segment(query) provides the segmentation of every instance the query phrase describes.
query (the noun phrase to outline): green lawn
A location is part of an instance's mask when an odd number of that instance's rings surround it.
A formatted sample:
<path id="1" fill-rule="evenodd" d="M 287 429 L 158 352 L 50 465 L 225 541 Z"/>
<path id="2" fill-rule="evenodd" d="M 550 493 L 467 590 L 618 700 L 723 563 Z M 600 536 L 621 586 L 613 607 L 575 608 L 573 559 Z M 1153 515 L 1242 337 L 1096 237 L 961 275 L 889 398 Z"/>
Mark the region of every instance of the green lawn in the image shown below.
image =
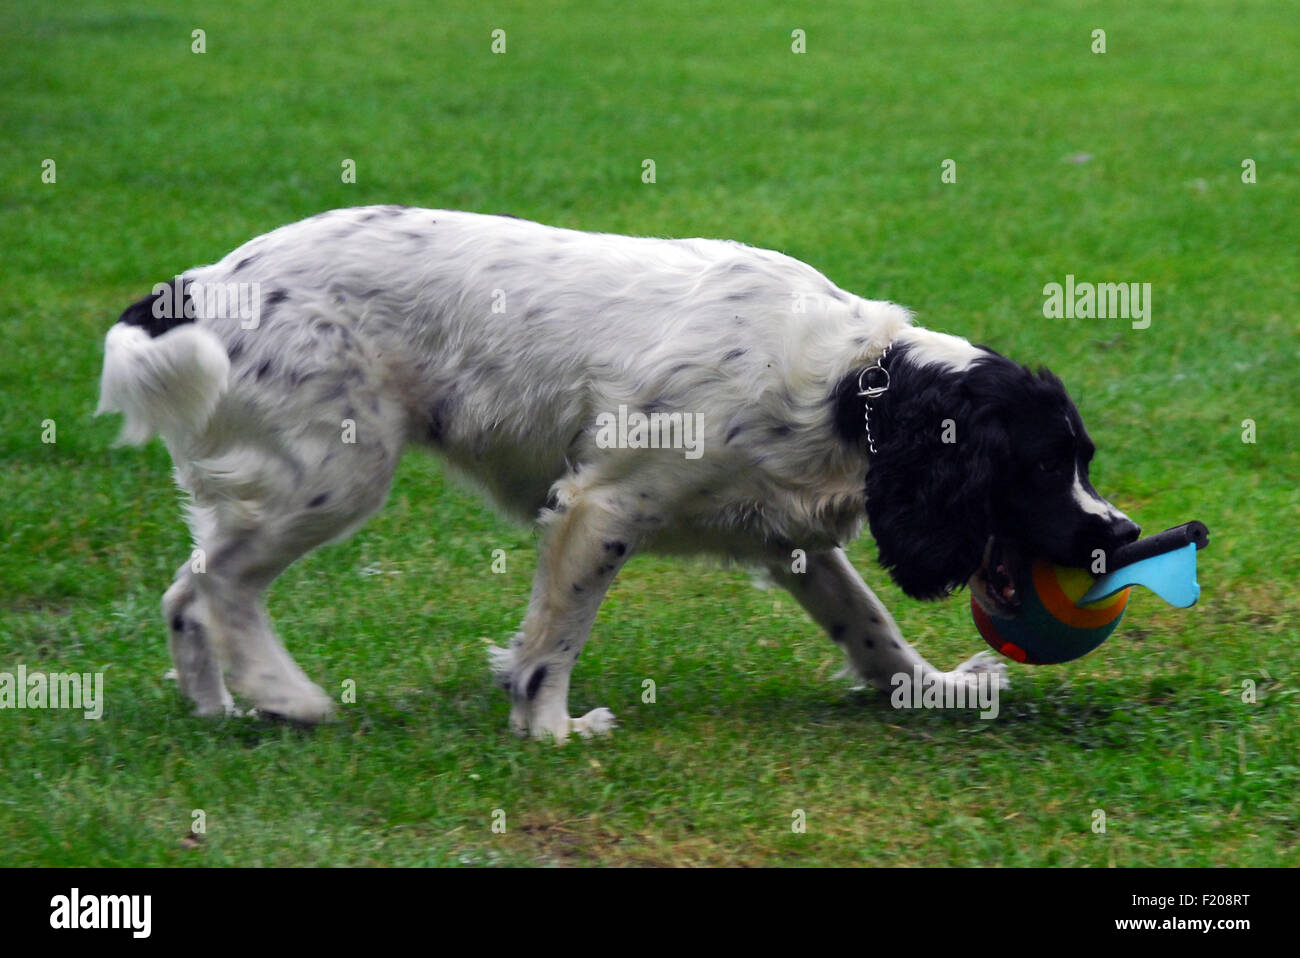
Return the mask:
<path id="1" fill-rule="evenodd" d="M 0 864 L 758 864 L 1269 865 L 1300 863 L 1296 648 L 1300 633 L 1300 415 L 1297 384 L 1300 20 L 1277 2 L 1127 3 L 817 3 L 779 13 L 739 0 L 687 4 L 395 2 L 90 3 L 71 0 L 0 8 L 0 475 L 0 670 L 104 671 L 108 705 L 98 723 L 66 711 L 0 711 Z M 184 267 L 213 261 L 253 235 L 327 208 L 383 202 L 504 212 L 586 230 L 735 238 L 801 257 L 853 292 L 912 305 L 922 323 L 1052 367 L 1069 385 L 1100 448 L 1093 482 L 1151 531 L 1199 517 L 1213 533 L 1201 560 L 1202 603 L 1178 612 L 1143 590 L 1107 646 L 1069 666 L 1015 667 L 996 722 L 953 712 L 902 712 L 834 677 L 840 656 L 789 597 L 754 588 L 745 570 L 638 557 L 618 578 L 573 680 L 573 712 L 607 704 L 622 722 L 612 739 L 557 749 L 510 736 L 506 696 L 489 685 L 482 640 L 508 638 L 522 616 L 534 561 L 534 533 L 502 522 L 421 454 L 404 461 L 389 507 L 353 539 L 308 557 L 275 585 L 270 611 L 296 660 L 329 691 L 355 680 L 358 701 L 322 730 L 192 718 L 171 682 L 159 598 L 188 549 L 164 448 L 110 449 L 119 422 L 93 419 L 103 334 L 126 305 Z M 852 555 L 924 656 L 949 668 L 981 647 L 963 597 L 931 606 L 905 600 L 877 569 L 866 538 Z M 1154 321 L 1044 319 L 1042 287 L 1065 279 L 1151 282 Z M 203 841 L 185 842 L 196 808 L 207 816 Z M 492 550 L 507 550 L 508 573 L 491 573 Z M 206 54 L 191 53 L 191 30 L 206 30 Z M 1107 53 L 1091 53 L 1093 29 L 1106 30 Z M 494 28 L 506 29 L 506 53 L 490 52 Z M 956 160 L 957 183 L 940 182 L 943 160 Z M 793 29 L 806 30 L 807 53 L 791 52 Z M 356 183 L 340 182 L 343 160 L 356 160 Z M 656 161 L 656 183 L 642 183 L 642 160 Z M 1256 161 L 1257 183 L 1242 183 L 1244 159 Z M 1242 442 L 1242 420 L 1255 420 L 1256 443 Z M 657 683 L 656 703 L 642 703 L 643 680 Z"/>

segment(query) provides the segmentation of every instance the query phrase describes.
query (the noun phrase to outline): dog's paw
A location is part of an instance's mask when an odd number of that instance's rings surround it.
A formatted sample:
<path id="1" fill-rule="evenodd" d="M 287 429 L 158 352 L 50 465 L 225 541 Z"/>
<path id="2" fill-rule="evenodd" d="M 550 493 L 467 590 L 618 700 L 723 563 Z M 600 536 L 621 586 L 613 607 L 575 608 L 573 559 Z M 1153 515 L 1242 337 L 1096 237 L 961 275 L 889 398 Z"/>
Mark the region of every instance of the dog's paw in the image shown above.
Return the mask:
<path id="1" fill-rule="evenodd" d="M 530 710 L 527 703 L 517 703 L 511 714 L 510 721 L 511 728 L 517 735 L 543 741 L 551 741 L 558 745 L 563 745 L 573 733 L 585 739 L 609 735 L 617 724 L 614 714 L 607 708 L 595 708 L 579 718 L 569 718 L 563 702 Z"/>
<path id="2" fill-rule="evenodd" d="M 584 738 L 591 738 L 595 736 L 608 736 L 617 725 L 616 718 L 610 709 L 602 707 L 591 710 L 582 717 L 570 720 L 573 731 Z"/>
<path id="3" fill-rule="evenodd" d="M 232 700 L 215 703 L 196 705 L 192 715 L 204 718 L 240 718 L 254 716 L 257 710 L 251 709 L 247 711 L 240 709 Z"/>
<path id="4" fill-rule="evenodd" d="M 318 686 L 311 684 L 306 686 L 280 690 L 272 694 L 259 696 L 256 702 L 256 713 L 262 717 L 306 725 L 315 725 L 331 720 L 335 711 L 334 704 Z"/>
<path id="5" fill-rule="evenodd" d="M 1007 690 L 1010 686 L 1005 662 L 999 658 L 991 651 L 981 651 L 961 664 L 949 674 L 954 676 L 987 674 L 995 677 L 996 687 L 1000 690 Z"/>

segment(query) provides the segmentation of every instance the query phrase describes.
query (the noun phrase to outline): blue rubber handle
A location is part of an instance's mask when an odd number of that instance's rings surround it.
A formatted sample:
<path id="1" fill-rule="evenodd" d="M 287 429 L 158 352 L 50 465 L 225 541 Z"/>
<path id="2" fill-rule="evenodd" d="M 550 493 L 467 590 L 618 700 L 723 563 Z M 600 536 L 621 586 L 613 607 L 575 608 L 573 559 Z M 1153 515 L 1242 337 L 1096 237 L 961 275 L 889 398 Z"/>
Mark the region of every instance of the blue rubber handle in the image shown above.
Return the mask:
<path id="1" fill-rule="evenodd" d="M 1189 541 L 1180 548 L 1140 559 L 1099 578 L 1076 604 L 1080 606 L 1106 598 L 1131 585 L 1143 585 L 1176 607 L 1189 607 L 1197 602 L 1201 590 L 1196 578 L 1196 554 L 1199 546 L 1193 541 Z"/>

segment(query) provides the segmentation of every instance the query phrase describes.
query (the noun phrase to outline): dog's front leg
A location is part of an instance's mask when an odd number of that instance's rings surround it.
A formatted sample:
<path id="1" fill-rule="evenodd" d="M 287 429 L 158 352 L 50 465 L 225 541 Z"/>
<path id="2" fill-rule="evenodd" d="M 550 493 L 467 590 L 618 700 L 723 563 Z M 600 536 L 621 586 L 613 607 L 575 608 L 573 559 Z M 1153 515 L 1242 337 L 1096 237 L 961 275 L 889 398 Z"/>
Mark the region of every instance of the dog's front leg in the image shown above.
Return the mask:
<path id="1" fill-rule="evenodd" d="M 843 549 L 836 548 L 828 551 L 809 553 L 804 571 L 794 571 L 789 560 L 774 560 L 767 565 L 775 579 L 789 591 L 845 652 L 852 672 L 863 681 L 882 691 L 889 692 L 919 675 L 923 682 L 936 675 L 942 676 L 944 684 L 972 683 L 976 674 L 983 672 L 993 673 L 1000 688 L 1006 688 L 1005 666 L 988 652 L 979 653 L 950 672 L 942 672 L 929 663 L 904 640 L 895 622 L 849 561 Z"/>
<path id="2" fill-rule="evenodd" d="M 598 610 L 611 581 L 632 552 L 635 538 L 632 524 L 619 518 L 620 510 L 613 503 L 591 494 L 564 498 L 546 522 L 529 608 L 521 629 L 509 649 L 491 647 L 491 661 L 498 681 L 512 696 L 511 726 L 519 733 L 564 742 L 572 731 L 584 737 L 608 733 L 616 723 L 609 708 L 597 708 L 576 719 L 569 717 L 567 701 L 571 672 L 586 642 Z"/>

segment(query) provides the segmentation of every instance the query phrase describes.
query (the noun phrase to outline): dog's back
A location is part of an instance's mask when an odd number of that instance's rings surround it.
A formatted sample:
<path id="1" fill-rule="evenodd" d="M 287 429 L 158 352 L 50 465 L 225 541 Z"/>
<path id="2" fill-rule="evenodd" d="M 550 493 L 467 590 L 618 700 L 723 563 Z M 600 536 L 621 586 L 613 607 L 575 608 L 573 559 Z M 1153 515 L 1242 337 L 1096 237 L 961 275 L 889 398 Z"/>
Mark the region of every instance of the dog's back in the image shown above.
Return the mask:
<path id="1" fill-rule="evenodd" d="M 407 441 L 429 443 L 518 517 L 534 518 L 555 482 L 578 464 L 641 470 L 654 458 L 674 475 L 658 488 L 717 486 L 766 476 L 753 470 L 754 443 L 733 440 L 759 430 L 786 439 L 767 464 L 777 485 L 790 486 L 806 470 L 819 490 L 826 487 L 828 466 L 823 432 L 801 445 L 805 424 L 823 424 L 829 388 L 858 356 L 878 349 L 909 320 L 904 309 L 851 296 L 797 259 L 728 241 L 639 238 L 559 229 L 508 217 L 385 206 L 331 211 L 254 238 L 213 265 L 187 270 L 165 293 L 193 316 L 188 331 L 148 320 L 138 303 L 110 336 L 101 409 L 126 412 L 125 440 L 140 442 L 157 430 L 168 438 L 187 486 L 248 486 L 277 472 L 273 485 L 301 492 L 300 472 L 318 473 L 346 427 L 378 437 L 376 470 Z M 171 387 L 151 382 L 150 396 L 194 393 L 184 422 L 149 415 L 129 394 L 125 343 L 148 355 L 142 321 L 183 353 L 206 356 L 206 377 L 178 372 Z M 710 455 L 667 460 L 599 442 L 596 418 L 620 411 L 698 417 L 703 433 L 691 438 Z M 772 489 L 753 486 L 719 497 L 722 502 L 771 500 Z M 853 492 L 858 493 L 859 463 L 853 462 Z"/>

